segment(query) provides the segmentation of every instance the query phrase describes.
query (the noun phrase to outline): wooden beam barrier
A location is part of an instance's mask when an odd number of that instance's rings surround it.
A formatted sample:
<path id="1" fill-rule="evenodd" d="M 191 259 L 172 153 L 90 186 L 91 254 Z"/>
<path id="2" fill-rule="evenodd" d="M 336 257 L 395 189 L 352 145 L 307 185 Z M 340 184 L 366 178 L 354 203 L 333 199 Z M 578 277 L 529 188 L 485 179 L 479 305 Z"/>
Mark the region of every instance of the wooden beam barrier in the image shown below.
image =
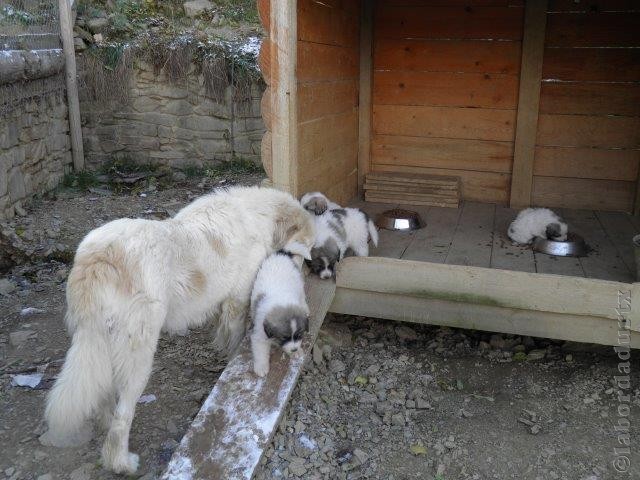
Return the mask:
<path id="1" fill-rule="evenodd" d="M 525 6 L 524 30 L 516 126 L 513 170 L 512 175 L 510 204 L 511 208 L 522 208 L 531 205 L 531 198 L 533 175 L 533 164 L 534 160 L 541 86 L 547 11 L 547 0 L 528 0 Z"/>
<path id="2" fill-rule="evenodd" d="M 597 317 L 615 326 L 620 316 L 619 309 L 620 297 L 630 296 L 631 310 L 627 313 L 632 331 L 640 332 L 640 285 L 593 279 L 475 267 L 403 260 L 377 257 L 349 257 L 340 262 L 337 273 L 337 290 L 346 289 L 452 302 L 462 305 L 485 306 L 582 317 Z M 482 326 L 467 324 L 464 328 L 482 328 Z M 539 336 L 545 336 L 544 331 L 540 331 Z"/>
<path id="3" fill-rule="evenodd" d="M 311 313 L 309 334 L 303 343 L 303 353 L 290 359 L 273 347 L 270 372 L 265 378 L 258 378 L 252 371 L 252 356 L 249 343 L 246 338 L 239 352 L 229 363 L 220 377 L 174 453 L 162 477 L 163 480 L 207 480 L 216 479 L 251 480 L 261 458 L 271 442 L 303 367 L 318 334 L 335 292 L 335 283 L 310 276 L 306 279 L 307 300 Z"/>

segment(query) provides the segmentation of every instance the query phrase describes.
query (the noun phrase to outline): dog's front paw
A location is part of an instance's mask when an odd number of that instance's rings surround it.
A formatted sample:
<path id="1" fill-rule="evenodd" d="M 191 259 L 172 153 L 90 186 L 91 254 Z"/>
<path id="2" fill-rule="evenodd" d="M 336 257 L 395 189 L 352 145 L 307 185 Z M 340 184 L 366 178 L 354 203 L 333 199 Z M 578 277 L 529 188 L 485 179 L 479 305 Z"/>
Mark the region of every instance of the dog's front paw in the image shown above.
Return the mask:
<path id="1" fill-rule="evenodd" d="M 139 455 L 132 453 L 128 452 L 123 455 L 119 455 L 114 461 L 109 464 L 105 465 L 114 472 L 120 474 L 125 474 L 130 475 L 134 474 L 137 470 L 139 465 Z"/>
<path id="2" fill-rule="evenodd" d="M 261 377 L 265 377 L 268 374 L 269 370 L 269 363 L 267 362 L 254 362 L 254 372 L 257 376 Z"/>

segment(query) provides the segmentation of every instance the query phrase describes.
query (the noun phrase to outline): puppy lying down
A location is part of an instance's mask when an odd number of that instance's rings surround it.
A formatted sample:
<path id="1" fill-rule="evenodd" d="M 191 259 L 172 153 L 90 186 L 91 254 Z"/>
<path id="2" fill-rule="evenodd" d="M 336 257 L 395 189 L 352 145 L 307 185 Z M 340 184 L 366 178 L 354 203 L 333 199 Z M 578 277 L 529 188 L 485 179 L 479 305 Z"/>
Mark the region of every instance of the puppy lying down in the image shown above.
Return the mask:
<path id="1" fill-rule="evenodd" d="M 550 240 L 561 241 L 567 241 L 568 225 L 555 213 L 549 209 L 545 208 L 528 208 L 519 212 L 516 218 L 511 224 L 508 229 L 508 235 L 511 240 L 517 244 L 526 245 L 531 243 L 537 237 L 546 238 Z"/>
<path id="2" fill-rule="evenodd" d="M 290 354 L 299 351 L 304 333 L 308 330 L 309 312 L 305 297 L 303 276 L 301 270 L 302 258 L 289 252 L 282 250 L 269 256 L 262 264 L 256 278 L 251 299 L 251 316 L 253 320 L 253 329 L 250 337 L 254 364 L 254 372 L 262 378 L 269 372 L 270 352 L 271 343 L 281 347 L 286 353 Z"/>

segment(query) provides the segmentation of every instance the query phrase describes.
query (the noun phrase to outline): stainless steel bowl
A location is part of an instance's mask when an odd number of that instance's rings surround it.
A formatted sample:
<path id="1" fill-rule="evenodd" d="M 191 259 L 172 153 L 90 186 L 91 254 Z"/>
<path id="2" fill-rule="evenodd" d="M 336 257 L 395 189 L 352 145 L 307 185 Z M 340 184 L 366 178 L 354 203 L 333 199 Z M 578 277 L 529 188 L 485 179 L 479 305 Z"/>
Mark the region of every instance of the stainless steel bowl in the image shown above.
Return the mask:
<path id="1" fill-rule="evenodd" d="M 561 242 L 538 237 L 534 241 L 532 246 L 534 251 L 555 256 L 567 256 L 576 257 L 585 256 L 589 253 L 589 248 L 583 238 L 578 235 L 570 232 L 568 235 L 567 241 Z"/>
<path id="2" fill-rule="evenodd" d="M 420 229 L 425 227 L 426 223 L 421 218 L 417 212 L 403 209 L 393 209 L 381 213 L 377 216 L 375 224 L 382 229 L 407 231 Z"/>

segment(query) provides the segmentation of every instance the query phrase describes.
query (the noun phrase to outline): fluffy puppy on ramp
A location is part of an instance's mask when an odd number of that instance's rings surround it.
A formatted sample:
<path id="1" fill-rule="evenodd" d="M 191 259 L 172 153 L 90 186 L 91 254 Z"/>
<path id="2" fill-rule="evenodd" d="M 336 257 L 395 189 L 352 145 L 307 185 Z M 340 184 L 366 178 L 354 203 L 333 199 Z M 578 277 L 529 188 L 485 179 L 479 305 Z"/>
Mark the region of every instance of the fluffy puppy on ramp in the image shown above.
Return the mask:
<path id="1" fill-rule="evenodd" d="M 304 333 L 308 330 L 309 312 L 304 290 L 304 280 L 301 270 L 302 258 L 288 251 L 285 249 L 269 256 L 263 263 L 257 275 L 251 299 L 251 314 L 253 321 L 253 329 L 250 337 L 254 364 L 254 372 L 261 377 L 265 376 L 269 370 L 271 344 L 276 344 L 289 354 L 297 352 L 300 348 Z M 308 250 L 304 257 L 310 259 Z"/>
<path id="2" fill-rule="evenodd" d="M 217 317 L 215 341 L 217 347 L 228 353 L 233 352 L 246 331 L 248 309 L 253 282 L 263 260 L 272 253 L 288 246 L 310 248 L 314 239 L 314 225 L 309 215 L 291 195 L 276 190 L 254 187 L 235 187 L 202 197 L 180 211 L 175 217 L 163 221 L 127 219 L 113 221 L 90 232 L 79 245 L 68 280 L 66 323 L 73 337 L 62 371 L 48 397 L 45 416 L 49 429 L 40 439 L 46 445 L 66 446 L 86 440 L 91 429 L 86 428 L 89 418 L 98 417 L 109 430 L 101 452 L 103 465 L 114 472 L 132 474 L 138 467 L 138 456 L 129 451 L 129 433 L 137 401 L 147 384 L 161 330 L 185 333 L 189 328 L 203 325 L 208 318 Z"/>

